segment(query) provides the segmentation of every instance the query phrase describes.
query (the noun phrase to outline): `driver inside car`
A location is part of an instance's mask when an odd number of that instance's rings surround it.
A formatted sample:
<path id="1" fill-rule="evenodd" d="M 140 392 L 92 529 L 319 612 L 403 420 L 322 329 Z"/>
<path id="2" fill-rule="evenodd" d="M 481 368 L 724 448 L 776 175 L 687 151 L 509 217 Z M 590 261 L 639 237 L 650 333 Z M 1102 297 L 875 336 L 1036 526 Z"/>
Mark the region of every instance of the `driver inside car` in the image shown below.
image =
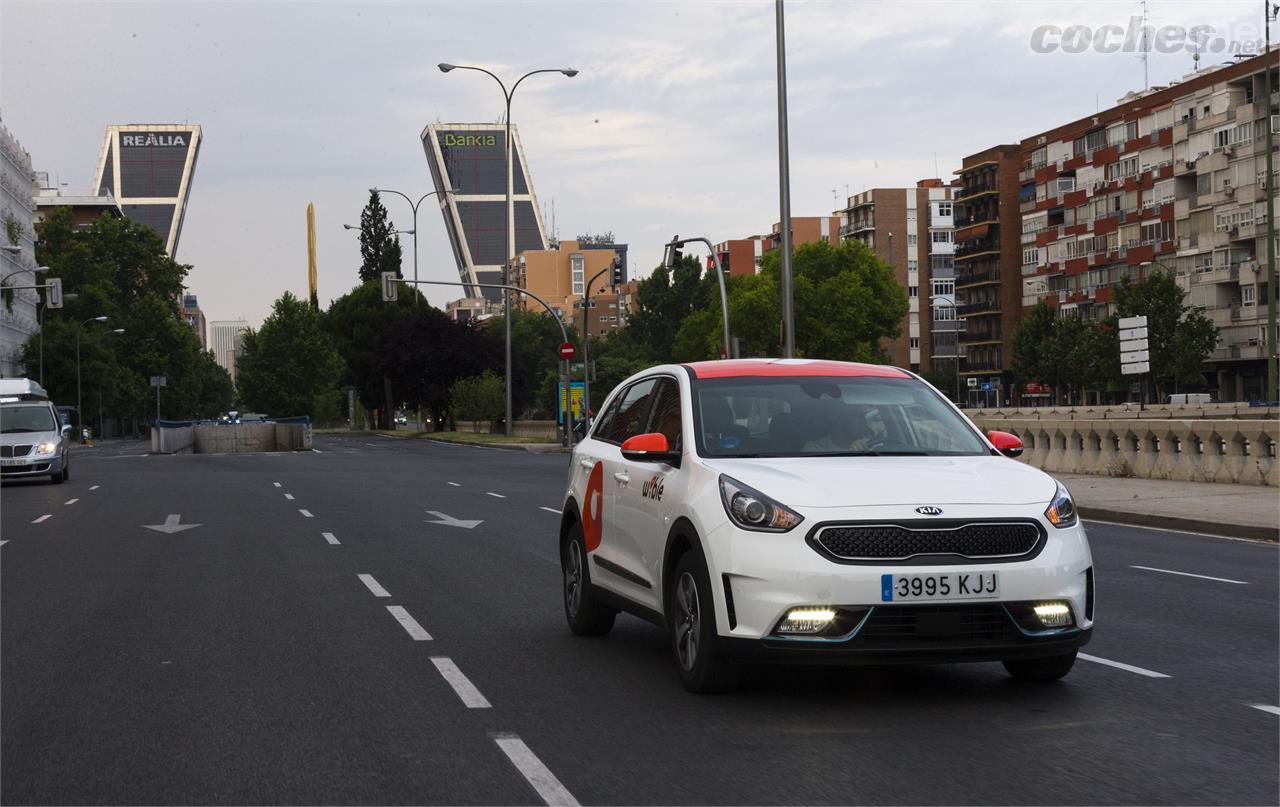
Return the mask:
<path id="1" fill-rule="evenodd" d="M 866 422 L 866 413 L 862 407 L 850 407 L 841 405 L 840 410 L 828 414 L 826 433 L 805 443 L 804 450 L 811 453 L 862 452 L 870 450 L 872 439 L 871 431 Z"/>

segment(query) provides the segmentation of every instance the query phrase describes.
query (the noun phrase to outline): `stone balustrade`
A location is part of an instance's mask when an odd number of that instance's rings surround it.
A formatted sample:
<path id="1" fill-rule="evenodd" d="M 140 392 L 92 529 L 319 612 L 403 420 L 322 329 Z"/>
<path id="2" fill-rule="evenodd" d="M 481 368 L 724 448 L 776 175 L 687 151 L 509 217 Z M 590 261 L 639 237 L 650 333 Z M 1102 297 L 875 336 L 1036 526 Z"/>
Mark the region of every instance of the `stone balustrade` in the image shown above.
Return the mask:
<path id="1" fill-rule="evenodd" d="M 1280 419 L 1280 407 L 1251 406 L 1246 403 L 1221 403 L 1182 405 L 1168 404 L 1151 404 L 1141 411 L 1137 403 L 1103 406 L 1068 406 L 980 408 L 966 409 L 966 413 L 973 419 L 984 418 L 1036 419 L 1059 420 L 1164 419 L 1171 420 L 1208 419 L 1220 420 L 1233 419 Z"/>
<path id="2" fill-rule="evenodd" d="M 970 417 L 983 431 L 1000 430 L 1016 434 L 1024 443 L 1023 461 L 1049 472 L 1092 474 L 1114 476 L 1272 486 L 1280 485 L 1280 468 L 1276 463 L 1277 444 L 1280 440 L 1280 421 L 1269 419 L 1156 419 L 1070 418 L 1061 413 L 1056 420 L 1047 416 L 1040 418 L 983 416 L 970 412 Z"/>

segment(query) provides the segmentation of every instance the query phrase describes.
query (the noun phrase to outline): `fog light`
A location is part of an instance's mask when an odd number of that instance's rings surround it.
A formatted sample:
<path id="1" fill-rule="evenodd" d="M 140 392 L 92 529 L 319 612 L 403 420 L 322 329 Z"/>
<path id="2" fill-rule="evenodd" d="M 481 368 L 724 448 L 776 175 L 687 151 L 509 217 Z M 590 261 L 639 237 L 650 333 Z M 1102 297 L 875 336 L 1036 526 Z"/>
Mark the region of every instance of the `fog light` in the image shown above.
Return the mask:
<path id="1" fill-rule="evenodd" d="M 815 634 L 824 631 L 836 617 L 836 612 L 828 608 L 796 608 L 789 611 L 777 629 L 778 633 L 805 634 Z"/>
<path id="2" fill-rule="evenodd" d="M 1072 622 L 1071 610 L 1068 604 L 1061 602 L 1037 603 L 1033 609 L 1041 624 L 1049 628 L 1070 626 Z"/>

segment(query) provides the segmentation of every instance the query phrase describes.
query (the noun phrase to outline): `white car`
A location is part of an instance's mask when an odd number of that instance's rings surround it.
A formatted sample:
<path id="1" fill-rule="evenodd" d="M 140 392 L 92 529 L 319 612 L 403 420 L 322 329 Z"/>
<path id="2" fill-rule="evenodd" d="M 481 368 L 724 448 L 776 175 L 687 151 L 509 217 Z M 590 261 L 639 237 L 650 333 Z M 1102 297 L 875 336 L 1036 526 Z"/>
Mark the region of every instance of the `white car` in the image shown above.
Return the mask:
<path id="1" fill-rule="evenodd" d="M 1021 454 L 1021 443 L 1010 433 L 982 433 L 942 395 L 913 373 L 893 367 L 827 361 L 754 359 L 658 366 L 635 375 L 615 388 L 588 436 L 574 449 L 560 531 L 565 614 L 575 635 L 608 633 L 621 610 L 667 627 L 683 684 L 698 692 L 731 689 L 744 661 L 876 663 L 999 661 L 1017 678 L 1045 681 L 1064 677 L 1092 632 L 1094 603 L 1092 559 L 1086 535 L 1068 491 L 1050 475 L 1009 458 Z"/>

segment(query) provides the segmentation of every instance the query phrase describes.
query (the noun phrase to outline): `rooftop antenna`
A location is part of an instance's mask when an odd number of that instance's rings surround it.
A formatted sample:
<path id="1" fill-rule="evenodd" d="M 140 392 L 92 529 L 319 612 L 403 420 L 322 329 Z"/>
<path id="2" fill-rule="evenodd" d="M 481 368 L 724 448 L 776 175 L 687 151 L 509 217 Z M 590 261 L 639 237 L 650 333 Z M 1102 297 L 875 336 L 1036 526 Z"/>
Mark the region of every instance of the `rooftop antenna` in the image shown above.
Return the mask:
<path id="1" fill-rule="evenodd" d="M 838 189 L 832 189 L 833 199 L 833 209 L 838 208 L 839 204 Z"/>
<path id="2" fill-rule="evenodd" d="M 937 157 L 936 150 L 933 154 L 935 166 L 935 177 L 941 178 Z"/>

